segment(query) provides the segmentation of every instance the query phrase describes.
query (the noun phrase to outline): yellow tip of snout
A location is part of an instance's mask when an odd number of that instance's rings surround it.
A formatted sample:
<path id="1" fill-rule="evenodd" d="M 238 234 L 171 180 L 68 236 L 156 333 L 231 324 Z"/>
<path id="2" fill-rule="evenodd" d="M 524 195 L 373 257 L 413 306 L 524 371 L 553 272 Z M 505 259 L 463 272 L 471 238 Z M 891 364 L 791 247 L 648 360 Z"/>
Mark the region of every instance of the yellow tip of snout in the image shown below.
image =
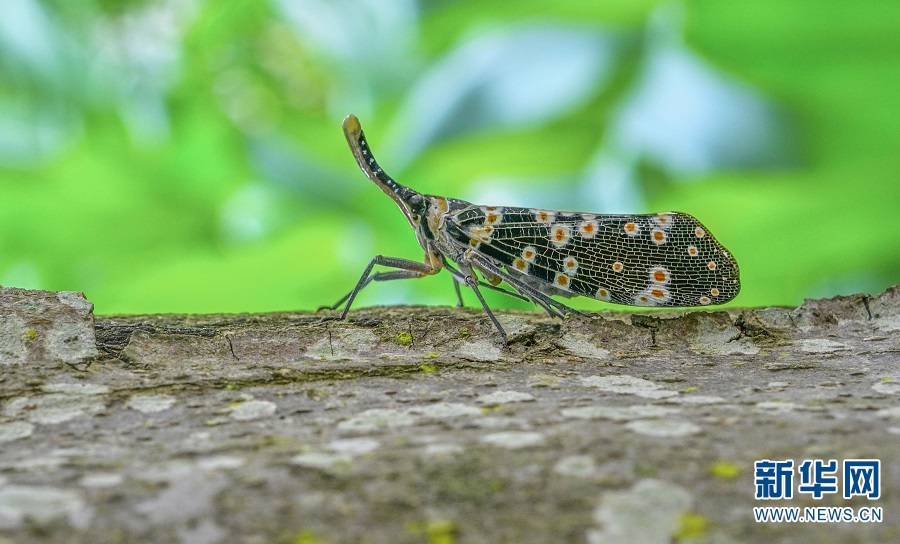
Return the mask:
<path id="1" fill-rule="evenodd" d="M 348 135 L 357 135 L 362 131 L 361 126 L 359 121 L 357 117 L 353 114 L 349 114 L 344 120 L 342 125 L 344 132 Z"/>

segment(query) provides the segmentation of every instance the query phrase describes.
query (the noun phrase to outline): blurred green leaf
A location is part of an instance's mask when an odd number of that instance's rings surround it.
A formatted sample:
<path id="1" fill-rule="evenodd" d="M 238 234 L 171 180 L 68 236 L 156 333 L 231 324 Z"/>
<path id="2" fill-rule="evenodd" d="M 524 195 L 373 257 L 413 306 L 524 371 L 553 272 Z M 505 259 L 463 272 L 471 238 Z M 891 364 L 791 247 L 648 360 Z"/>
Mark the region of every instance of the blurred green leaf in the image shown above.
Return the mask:
<path id="1" fill-rule="evenodd" d="M 684 29 L 666 49 L 653 40 L 654 16 L 671 8 L 654 1 L 490 2 L 335 2 L 146 0 L 81 2 L 9 0 L 0 23 L 0 283 L 86 292 L 99 313 L 252 311 L 308 309 L 333 302 L 350 289 L 375 253 L 415 259 L 422 255 L 411 230 L 391 201 L 358 171 L 340 131 L 340 120 L 349 112 L 360 114 L 373 148 L 388 172 L 420 191 L 502 205 L 555 206 L 600 211 L 609 205 L 635 212 L 679 210 L 698 216 L 735 255 L 745 284 L 735 305 L 796 304 L 807 296 L 879 290 L 900 280 L 900 191 L 895 190 L 900 171 L 900 12 L 889 1 L 859 5 L 829 0 L 707 2 L 696 0 L 683 3 Z M 455 303 L 450 276 L 371 286 L 358 303 Z M 491 292 L 489 301 L 500 308 L 530 305 Z M 596 310 L 605 304 L 578 298 L 575 305 Z"/>

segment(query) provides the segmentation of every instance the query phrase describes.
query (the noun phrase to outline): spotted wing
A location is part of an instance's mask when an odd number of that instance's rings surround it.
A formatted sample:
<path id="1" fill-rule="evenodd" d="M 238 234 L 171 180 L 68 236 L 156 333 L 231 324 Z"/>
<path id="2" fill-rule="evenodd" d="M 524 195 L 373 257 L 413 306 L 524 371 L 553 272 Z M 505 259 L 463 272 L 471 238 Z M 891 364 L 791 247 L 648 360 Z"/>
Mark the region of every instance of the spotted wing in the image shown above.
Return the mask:
<path id="1" fill-rule="evenodd" d="M 626 305 L 683 307 L 723 303 L 733 299 L 740 289 L 738 265 L 731 255 L 698 220 L 687 214 L 676 212 L 641 215 L 601 215 L 509 207 L 471 206 L 451 212 L 447 225 L 450 236 L 489 258 L 512 274 L 523 274 L 532 285 L 537 282 L 569 296 L 579 295 Z"/>

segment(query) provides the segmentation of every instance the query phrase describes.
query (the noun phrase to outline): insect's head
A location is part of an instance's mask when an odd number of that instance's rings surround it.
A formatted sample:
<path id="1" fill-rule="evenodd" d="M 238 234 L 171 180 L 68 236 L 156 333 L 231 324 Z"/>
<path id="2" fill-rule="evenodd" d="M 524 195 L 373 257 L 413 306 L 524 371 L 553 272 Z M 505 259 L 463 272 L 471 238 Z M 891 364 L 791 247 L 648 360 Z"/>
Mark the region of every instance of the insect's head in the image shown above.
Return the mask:
<path id="1" fill-rule="evenodd" d="M 423 195 L 412 190 L 408 190 L 409 193 L 405 201 L 408 207 L 408 214 L 406 209 L 404 212 L 414 227 L 420 224 L 427 209 L 427 201 Z"/>

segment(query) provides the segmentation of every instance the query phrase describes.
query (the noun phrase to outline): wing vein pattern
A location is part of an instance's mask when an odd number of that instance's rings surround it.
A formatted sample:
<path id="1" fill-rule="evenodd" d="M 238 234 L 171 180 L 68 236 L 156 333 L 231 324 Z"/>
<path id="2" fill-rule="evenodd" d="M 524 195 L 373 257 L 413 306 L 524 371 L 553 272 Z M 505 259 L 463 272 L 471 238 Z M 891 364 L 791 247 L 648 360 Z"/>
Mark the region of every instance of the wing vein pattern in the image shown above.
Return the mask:
<path id="1" fill-rule="evenodd" d="M 696 218 L 684 213 L 670 212 L 657 214 L 601 215 L 512 207 L 482 206 L 469 204 L 451 211 L 447 221 L 448 233 L 452 239 L 491 259 L 498 265 L 545 293 L 567 296 L 583 296 L 628 305 L 681 307 L 723 303 L 735 297 L 740 289 L 738 266 L 733 257 Z"/>

